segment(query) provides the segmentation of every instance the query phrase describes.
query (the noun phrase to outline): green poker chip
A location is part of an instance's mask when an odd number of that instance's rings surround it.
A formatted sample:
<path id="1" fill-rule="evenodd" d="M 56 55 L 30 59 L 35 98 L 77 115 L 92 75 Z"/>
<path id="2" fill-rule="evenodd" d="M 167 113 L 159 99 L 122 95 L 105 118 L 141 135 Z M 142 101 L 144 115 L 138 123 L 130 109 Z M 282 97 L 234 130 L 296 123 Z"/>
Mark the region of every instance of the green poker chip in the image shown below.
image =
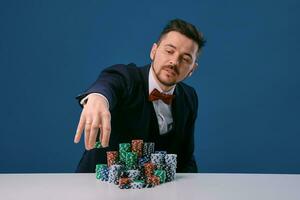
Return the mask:
<path id="1" fill-rule="evenodd" d="M 166 171 L 164 170 L 162 170 L 158 169 L 160 170 L 155 170 L 154 173 L 154 175 L 159 177 L 160 181 L 160 183 L 164 183 L 166 180 Z"/>
<path id="2" fill-rule="evenodd" d="M 136 152 L 126 152 L 126 157 L 125 164 L 127 169 L 133 169 L 136 165 L 138 160 L 138 156 Z"/>
<path id="3" fill-rule="evenodd" d="M 96 170 L 95 168 L 96 172 L 98 172 L 103 169 L 108 167 L 107 164 L 96 164 Z"/>
<path id="4" fill-rule="evenodd" d="M 131 150 L 131 144 L 129 143 L 120 143 L 119 146 L 119 151 L 121 151 L 130 152 Z"/>
<path id="5" fill-rule="evenodd" d="M 119 146 L 119 155 L 120 161 L 125 162 L 126 158 L 126 154 L 127 152 L 131 152 L 131 144 L 129 143 L 120 143 Z"/>
<path id="6" fill-rule="evenodd" d="M 97 141 L 94 146 L 94 148 L 102 148 L 101 142 Z"/>

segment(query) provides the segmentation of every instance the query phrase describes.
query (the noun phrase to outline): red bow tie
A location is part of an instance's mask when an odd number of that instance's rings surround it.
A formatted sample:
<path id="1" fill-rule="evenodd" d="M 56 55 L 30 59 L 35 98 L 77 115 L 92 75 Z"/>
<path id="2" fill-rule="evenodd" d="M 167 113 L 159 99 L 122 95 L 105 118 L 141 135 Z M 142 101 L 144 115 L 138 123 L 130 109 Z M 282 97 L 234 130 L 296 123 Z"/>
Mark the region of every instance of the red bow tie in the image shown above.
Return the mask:
<path id="1" fill-rule="evenodd" d="M 159 100 L 159 99 L 163 101 L 165 103 L 169 105 L 171 104 L 172 100 L 175 96 L 176 95 L 172 95 L 164 94 L 160 92 L 156 89 L 155 89 L 150 93 L 149 98 L 149 100 L 152 101 Z"/>

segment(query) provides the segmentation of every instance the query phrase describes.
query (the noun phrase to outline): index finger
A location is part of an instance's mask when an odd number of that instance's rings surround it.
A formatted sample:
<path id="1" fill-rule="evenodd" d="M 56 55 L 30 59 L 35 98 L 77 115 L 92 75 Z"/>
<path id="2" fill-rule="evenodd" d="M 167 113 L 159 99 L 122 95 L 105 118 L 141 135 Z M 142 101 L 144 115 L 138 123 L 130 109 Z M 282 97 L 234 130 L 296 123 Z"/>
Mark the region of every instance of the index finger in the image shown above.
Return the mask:
<path id="1" fill-rule="evenodd" d="M 82 135 L 85 124 L 85 118 L 84 111 L 82 111 L 78 125 L 74 139 L 74 143 L 78 143 L 80 141 L 81 135 Z"/>

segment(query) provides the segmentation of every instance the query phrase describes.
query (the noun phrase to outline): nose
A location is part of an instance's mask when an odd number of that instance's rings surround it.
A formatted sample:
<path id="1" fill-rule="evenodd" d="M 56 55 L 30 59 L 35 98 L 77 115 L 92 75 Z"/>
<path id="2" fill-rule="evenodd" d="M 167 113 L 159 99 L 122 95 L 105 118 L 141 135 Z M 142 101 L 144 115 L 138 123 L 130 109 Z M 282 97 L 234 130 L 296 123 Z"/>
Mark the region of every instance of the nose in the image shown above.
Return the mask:
<path id="1" fill-rule="evenodd" d="M 174 56 L 170 59 L 169 63 L 172 67 L 173 65 L 173 67 L 178 65 L 179 63 L 179 57 L 178 56 Z"/>

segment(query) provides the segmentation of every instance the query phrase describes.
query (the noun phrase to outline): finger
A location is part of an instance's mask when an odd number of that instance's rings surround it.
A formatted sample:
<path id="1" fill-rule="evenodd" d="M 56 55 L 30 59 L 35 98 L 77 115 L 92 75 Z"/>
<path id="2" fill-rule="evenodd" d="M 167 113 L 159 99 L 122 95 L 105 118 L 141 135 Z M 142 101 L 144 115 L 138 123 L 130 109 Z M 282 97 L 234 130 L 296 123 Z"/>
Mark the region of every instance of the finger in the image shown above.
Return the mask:
<path id="1" fill-rule="evenodd" d="M 90 149 L 89 146 L 89 141 L 91 126 L 92 122 L 90 120 L 86 120 L 85 127 L 85 147 L 88 151 Z"/>
<path id="2" fill-rule="evenodd" d="M 100 143 L 102 143 L 103 137 L 102 130 L 101 132 L 102 127 L 101 129 L 102 126 L 100 124 L 99 129 L 99 139 Z"/>
<path id="3" fill-rule="evenodd" d="M 81 114 L 79 122 L 77 128 L 76 133 L 74 139 L 74 143 L 78 143 L 80 141 L 82 133 L 83 133 L 83 131 L 85 124 L 85 116 L 84 109 Z"/>
<path id="4" fill-rule="evenodd" d="M 109 144 L 110 135 L 111 129 L 111 125 L 110 121 L 111 117 L 109 112 L 106 112 L 102 114 L 101 123 L 101 129 L 100 127 L 102 135 L 101 137 L 102 137 L 101 143 L 103 147 L 107 147 Z"/>
<path id="5" fill-rule="evenodd" d="M 93 120 L 91 127 L 90 135 L 89 140 L 89 146 L 91 149 L 94 148 L 95 143 L 97 136 L 97 135 L 99 128 L 100 121 L 98 116 L 95 116 L 95 118 Z"/>

